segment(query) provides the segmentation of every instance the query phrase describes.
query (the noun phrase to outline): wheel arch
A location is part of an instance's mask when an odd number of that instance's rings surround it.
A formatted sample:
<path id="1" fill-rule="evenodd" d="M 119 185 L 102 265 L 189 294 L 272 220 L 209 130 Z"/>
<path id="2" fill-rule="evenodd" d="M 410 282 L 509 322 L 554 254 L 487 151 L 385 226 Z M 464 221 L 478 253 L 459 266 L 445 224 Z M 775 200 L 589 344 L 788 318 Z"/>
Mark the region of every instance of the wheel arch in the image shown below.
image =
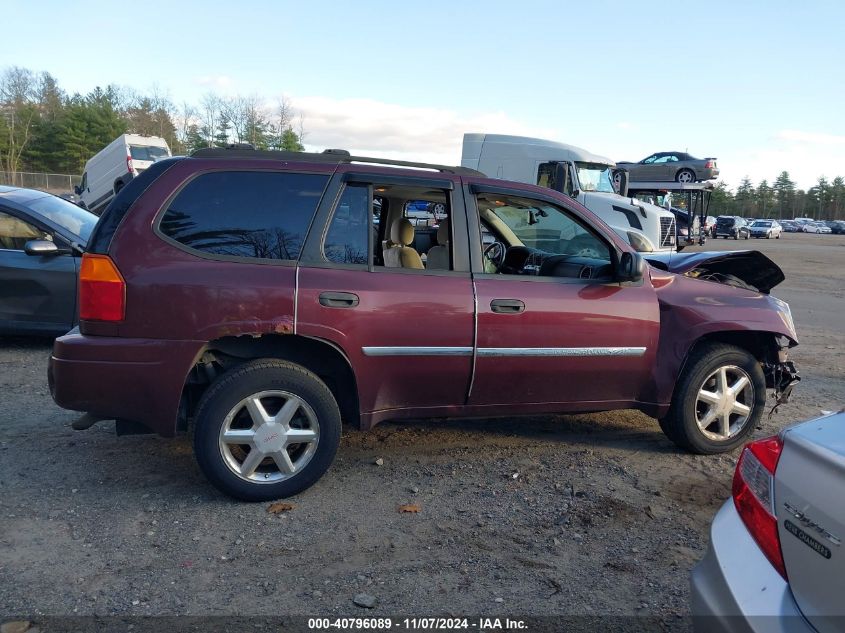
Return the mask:
<path id="1" fill-rule="evenodd" d="M 184 383 L 179 407 L 178 424 L 180 429 L 185 430 L 196 409 L 197 404 L 205 391 L 216 377 L 250 360 L 261 358 L 276 358 L 296 363 L 311 371 L 324 381 L 337 401 L 343 421 L 360 426 L 360 411 L 356 376 L 347 355 L 339 346 L 323 339 L 298 335 L 289 335 L 268 333 L 261 335 L 225 336 L 207 342 L 198 353 Z"/>
<path id="2" fill-rule="evenodd" d="M 697 182 L 698 179 L 696 171 L 692 168 L 688 167 L 682 167 L 676 171 L 675 176 L 675 181 L 678 182 L 678 177 L 682 172 L 687 171 L 693 174 L 693 182 Z"/>
<path id="3" fill-rule="evenodd" d="M 781 348 L 777 340 L 782 334 L 775 332 L 751 330 L 729 330 L 725 329 L 704 333 L 692 342 L 674 374 L 673 386 L 671 395 L 673 398 L 680 379 L 686 369 L 690 359 L 703 347 L 714 344 L 725 344 L 735 346 L 748 352 L 763 365 L 777 360 L 778 352 Z"/>

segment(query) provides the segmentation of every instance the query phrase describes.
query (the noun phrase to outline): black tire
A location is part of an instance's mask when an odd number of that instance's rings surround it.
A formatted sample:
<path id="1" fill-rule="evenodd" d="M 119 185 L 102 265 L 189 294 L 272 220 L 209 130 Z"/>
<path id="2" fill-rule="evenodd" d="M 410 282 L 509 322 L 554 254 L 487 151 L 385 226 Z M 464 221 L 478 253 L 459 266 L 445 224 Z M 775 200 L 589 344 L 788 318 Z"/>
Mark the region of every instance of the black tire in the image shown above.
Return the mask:
<path id="1" fill-rule="evenodd" d="M 766 400 L 766 384 L 761 365 L 751 354 L 742 348 L 725 344 L 705 344 L 694 350 L 679 378 L 667 416 L 660 420 L 661 429 L 675 444 L 688 451 L 699 454 L 712 454 L 730 451 L 744 444 L 755 429 L 764 411 Z M 742 425 L 737 428 L 735 433 L 724 439 L 716 439 L 707 436 L 698 425 L 698 396 L 706 380 L 721 367 L 734 367 L 742 370 L 749 379 L 752 392 L 745 403 L 751 410 Z"/>
<path id="2" fill-rule="evenodd" d="M 677 182 L 692 183 L 696 182 L 696 176 L 694 171 L 690 169 L 682 169 L 677 172 L 675 179 Z"/>
<path id="3" fill-rule="evenodd" d="M 733 236 L 735 240 L 738 240 L 739 238 L 739 233 L 740 232 L 736 231 Z"/>
<path id="4" fill-rule="evenodd" d="M 121 181 L 119 181 L 115 183 L 114 188 L 114 194 L 116 195 L 121 191 L 125 184 Z"/>
<path id="5" fill-rule="evenodd" d="M 341 417 L 337 403 L 331 391 L 318 376 L 299 365 L 286 361 L 274 359 L 259 359 L 245 363 L 217 378 L 207 390 L 199 402 L 195 418 L 194 439 L 194 452 L 200 468 L 212 484 L 224 493 L 243 501 L 266 501 L 295 495 L 316 483 L 332 464 L 339 444 L 341 432 Z M 319 435 L 314 452 L 299 472 L 295 472 L 283 479 L 270 483 L 246 480 L 234 472 L 228 465 L 219 441 L 226 416 L 251 395 L 278 389 L 293 395 L 306 403 L 318 421 Z"/>

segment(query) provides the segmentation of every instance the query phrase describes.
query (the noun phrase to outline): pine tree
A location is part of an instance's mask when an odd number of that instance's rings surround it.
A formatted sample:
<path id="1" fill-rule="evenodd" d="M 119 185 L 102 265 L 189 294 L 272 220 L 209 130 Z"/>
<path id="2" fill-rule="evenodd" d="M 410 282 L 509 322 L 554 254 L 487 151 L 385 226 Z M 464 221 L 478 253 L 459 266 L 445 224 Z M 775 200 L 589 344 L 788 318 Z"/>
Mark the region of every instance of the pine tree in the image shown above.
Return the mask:
<path id="1" fill-rule="evenodd" d="M 795 183 L 791 180 L 787 171 L 782 171 L 776 180 L 772 188 L 773 194 L 776 202 L 777 212 L 777 218 L 789 217 L 791 211 L 794 207 Z"/>
<path id="2" fill-rule="evenodd" d="M 299 152 L 304 151 L 304 147 L 301 142 L 300 137 L 294 131 L 291 126 L 289 126 L 284 132 L 282 136 L 281 149 L 285 151 L 292 151 Z"/>

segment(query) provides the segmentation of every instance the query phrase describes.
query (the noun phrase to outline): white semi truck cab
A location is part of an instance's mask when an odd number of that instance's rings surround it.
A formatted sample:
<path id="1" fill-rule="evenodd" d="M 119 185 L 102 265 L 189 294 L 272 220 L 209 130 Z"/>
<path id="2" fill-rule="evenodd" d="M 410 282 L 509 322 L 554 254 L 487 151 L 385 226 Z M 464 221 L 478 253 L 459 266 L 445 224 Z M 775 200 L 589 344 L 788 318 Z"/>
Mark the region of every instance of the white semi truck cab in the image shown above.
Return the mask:
<path id="1" fill-rule="evenodd" d="M 499 178 L 544 186 L 571 196 L 598 216 L 640 252 L 663 252 L 674 251 L 676 246 L 675 218 L 673 214 L 655 205 L 619 195 L 613 187 L 615 162 L 572 145 L 535 138 L 494 134 L 464 133 L 461 165 L 477 170 L 492 178 Z M 621 172 L 621 185 L 623 195 L 627 190 L 627 173 Z"/>

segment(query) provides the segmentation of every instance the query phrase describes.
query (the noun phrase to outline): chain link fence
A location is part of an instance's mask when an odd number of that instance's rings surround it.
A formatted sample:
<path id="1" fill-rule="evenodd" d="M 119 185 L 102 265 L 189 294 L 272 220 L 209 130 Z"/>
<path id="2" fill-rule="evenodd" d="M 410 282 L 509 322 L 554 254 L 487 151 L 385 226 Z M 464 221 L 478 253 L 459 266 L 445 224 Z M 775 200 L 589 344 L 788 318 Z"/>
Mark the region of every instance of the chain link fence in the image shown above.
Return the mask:
<path id="1" fill-rule="evenodd" d="M 0 185 L 4 185 L 35 189 L 41 190 L 56 194 L 73 192 L 73 186 L 81 181 L 81 175 L 56 174 L 21 172 L 12 172 L 0 171 Z"/>

